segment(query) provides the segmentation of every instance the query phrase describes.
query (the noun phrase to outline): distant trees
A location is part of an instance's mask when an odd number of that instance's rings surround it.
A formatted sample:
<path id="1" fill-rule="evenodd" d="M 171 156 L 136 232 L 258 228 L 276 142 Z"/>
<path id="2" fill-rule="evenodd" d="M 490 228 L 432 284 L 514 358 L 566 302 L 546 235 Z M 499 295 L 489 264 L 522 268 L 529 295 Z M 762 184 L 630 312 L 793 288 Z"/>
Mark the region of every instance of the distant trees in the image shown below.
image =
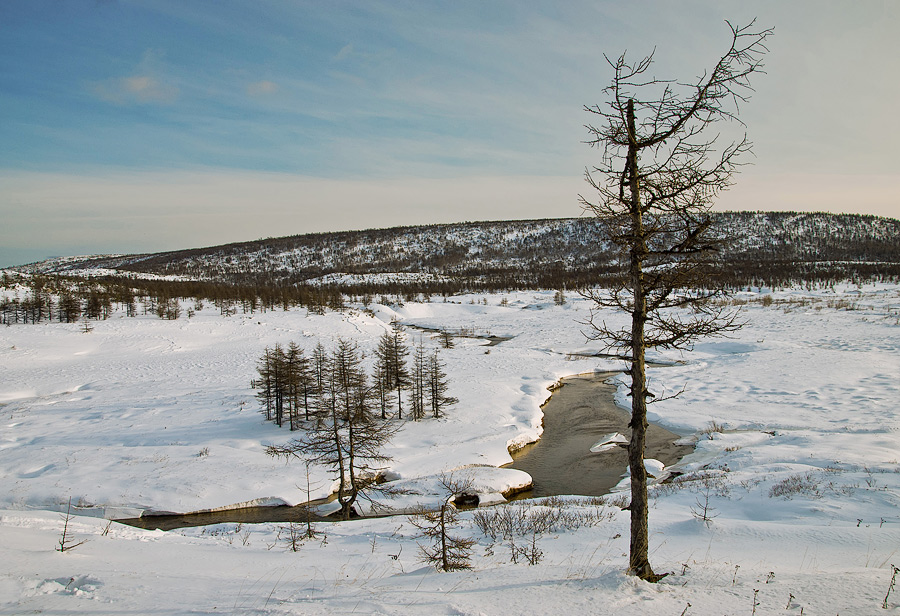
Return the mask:
<path id="1" fill-rule="evenodd" d="M 130 316 L 138 315 L 138 302 L 143 303 L 143 314 L 154 314 L 160 318 L 172 320 L 180 318 L 183 314 L 181 302 L 193 298 L 194 303 L 207 301 L 218 308 L 223 316 L 230 316 L 241 310 L 248 313 L 301 306 L 317 313 L 324 312 L 326 307 L 338 310 L 344 309 L 344 298 L 342 290 L 332 286 L 292 285 L 269 285 L 258 283 L 263 276 L 253 276 L 253 282 L 248 284 L 182 280 L 140 279 L 122 276 L 82 277 L 70 275 L 24 275 L 5 272 L 0 278 L 0 289 L 13 289 L 17 297 L 0 297 L 0 323 L 38 323 L 44 320 L 58 320 L 62 322 L 74 322 L 81 318 L 104 319 L 109 317 L 116 306 Z M 31 297 L 19 297 L 22 288 L 31 289 Z M 66 305 L 61 311 L 58 304 L 62 298 L 68 299 Z M 193 311 L 188 309 L 187 313 L 190 317 Z"/>
<path id="2" fill-rule="evenodd" d="M 761 70 L 765 43 L 772 30 L 757 30 L 752 23 L 741 28 L 728 24 L 732 35 L 730 47 L 709 72 L 686 84 L 647 76 L 653 55 L 629 64 L 624 54 L 609 62 L 615 73 L 611 85 L 605 89 L 607 105 L 585 107 L 601 124 L 588 127 L 592 144 L 603 152 L 600 163 L 585 175 L 596 194 L 593 200 L 581 199 L 619 251 L 620 273 L 609 289 L 591 288 L 583 293 L 600 307 L 614 307 L 630 316 L 630 325 L 619 329 L 591 319 L 591 338 L 602 340 L 630 361 L 632 418 L 629 424 L 633 432 L 628 447 L 631 478 L 631 534 L 629 573 L 646 580 L 659 580 L 649 564 L 649 548 L 647 477 L 644 458 L 649 392 L 645 369 L 645 350 L 655 348 L 688 348 L 698 337 L 731 331 L 740 325 L 732 311 L 710 301 L 721 293 L 721 284 L 710 277 L 723 247 L 722 237 L 715 233 L 710 208 L 717 194 L 729 186 L 741 155 L 751 150 L 746 136 L 729 144 L 717 144 L 717 135 L 706 132 L 719 121 L 737 120 L 738 104 L 749 99 L 750 77 Z"/>
<path id="3" fill-rule="evenodd" d="M 32 287 L 31 297 L 27 299 L 23 302 L 24 320 L 30 320 L 32 324 L 40 322 L 45 319 L 50 319 L 52 315 L 53 303 L 53 296 L 43 288 L 43 281 L 37 280 Z"/>
<path id="4" fill-rule="evenodd" d="M 471 292 L 491 293 L 533 289 L 566 290 L 597 286 L 612 288 L 623 282 L 623 270 L 618 266 L 616 246 L 608 241 L 608 228 L 593 218 L 491 222 L 280 238 L 216 248 L 204 252 L 188 251 L 142 256 L 128 262 L 100 257 L 86 259 L 76 266 L 119 270 L 119 275 L 79 276 L 68 262 L 63 273 L 0 273 L 0 290 L 13 289 L 13 295 L 0 295 L 0 324 L 38 323 L 59 318 L 58 298 L 65 292 L 79 302 L 77 317 L 73 310 L 62 311 L 62 321 L 109 316 L 110 304 L 87 306 L 106 294 L 114 307 L 129 316 L 157 314 L 164 319 L 192 317 L 191 309 L 181 310 L 181 304 L 191 299 L 217 308 L 223 316 L 303 307 L 312 313 L 344 309 L 355 300 L 368 307 L 376 296 L 381 304 Z M 782 287 L 805 283 L 821 287 L 843 281 L 900 281 L 900 247 L 895 239 L 900 231 L 900 220 L 873 216 L 788 212 L 732 212 L 708 214 L 721 228 L 746 239 L 723 250 L 709 267 L 723 284 L 733 289 L 759 286 Z M 333 272 L 380 274 L 387 272 L 429 272 L 430 276 L 372 276 L 334 283 L 310 282 Z M 316 254 L 342 255 L 339 262 L 322 263 Z M 355 248 L 349 253 L 335 248 L 348 241 Z M 144 274 L 157 274 L 153 279 L 140 278 Z"/>
<path id="5" fill-rule="evenodd" d="M 77 321 L 81 314 L 81 304 L 71 293 L 63 292 L 59 297 L 57 308 L 59 321 L 68 323 Z"/>
<path id="6" fill-rule="evenodd" d="M 109 317 L 112 311 L 112 302 L 109 294 L 103 290 L 95 287 L 88 292 L 84 305 L 83 313 L 86 318 L 101 319 L 105 319 Z"/>
<path id="7" fill-rule="evenodd" d="M 177 320 L 181 315 L 181 307 L 178 298 L 164 295 L 152 298 L 155 313 L 160 319 L 171 320 Z"/>

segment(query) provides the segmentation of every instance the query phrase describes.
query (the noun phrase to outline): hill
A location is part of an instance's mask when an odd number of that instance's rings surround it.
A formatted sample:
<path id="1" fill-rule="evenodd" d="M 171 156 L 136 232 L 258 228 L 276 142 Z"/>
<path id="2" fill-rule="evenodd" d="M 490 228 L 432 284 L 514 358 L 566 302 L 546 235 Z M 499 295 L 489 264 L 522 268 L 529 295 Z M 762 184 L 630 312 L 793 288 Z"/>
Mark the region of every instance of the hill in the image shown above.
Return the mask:
<path id="1" fill-rule="evenodd" d="M 384 291 L 387 286 L 439 291 L 464 289 L 577 287 L 616 274 L 615 254 L 594 218 L 580 218 L 460 223 L 298 235 L 202 248 L 148 254 L 63 257 L 15 269 L 29 273 L 173 279 L 251 286 L 319 284 L 355 290 Z M 722 257 L 719 274 L 737 286 L 763 281 L 772 284 L 817 280 L 900 276 L 900 220 L 862 215 L 780 212 L 734 212 L 716 214 L 720 229 L 735 239 Z"/>

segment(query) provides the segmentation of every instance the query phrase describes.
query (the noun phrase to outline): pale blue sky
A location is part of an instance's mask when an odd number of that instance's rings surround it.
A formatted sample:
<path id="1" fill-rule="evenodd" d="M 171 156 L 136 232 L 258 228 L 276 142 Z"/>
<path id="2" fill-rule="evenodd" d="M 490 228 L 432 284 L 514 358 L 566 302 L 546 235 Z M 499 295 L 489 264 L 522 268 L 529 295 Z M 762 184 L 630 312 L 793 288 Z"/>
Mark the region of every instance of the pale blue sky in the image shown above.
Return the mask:
<path id="1" fill-rule="evenodd" d="M 167 250 L 309 232 L 450 221 L 578 216 L 584 169 L 598 153 L 587 147 L 583 105 L 600 103 L 611 74 L 602 54 L 643 56 L 656 48 L 655 75 L 689 79 L 714 63 L 730 41 L 724 19 L 775 28 L 764 74 L 755 78 L 756 93 L 740 114 L 755 145 L 755 159 L 719 203 L 720 209 L 786 209 L 842 211 L 900 216 L 900 128 L 895 109 L 900 91 L 900 3 L 894 0 L 741 2 L 726 0 L 511 2 L 312 2 L 281 0 L 1 0 L 0 11 L 0 267 L 56 255 Z"/>

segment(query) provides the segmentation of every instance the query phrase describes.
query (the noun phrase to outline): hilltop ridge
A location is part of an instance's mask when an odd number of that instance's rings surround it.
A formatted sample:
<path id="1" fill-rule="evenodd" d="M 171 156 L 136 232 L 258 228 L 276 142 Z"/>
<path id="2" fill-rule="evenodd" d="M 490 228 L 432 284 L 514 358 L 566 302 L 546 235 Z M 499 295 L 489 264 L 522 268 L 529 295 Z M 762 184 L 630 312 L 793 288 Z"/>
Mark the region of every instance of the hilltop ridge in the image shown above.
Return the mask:
<path id="1" fill-rule="evenodd" d="M 36 274 L 97 275 L 176 279 L 244 285 L 326 284 L 350 286 L 383 281 L 388 274 L 392 282 L 419 285 L 425 281 L 454 280 L 466 286 L 554 287 L 580 285 L 615 271 L 615 252 L 594 217 L 529 220 L 470 222 L 307 234 L 158 253 L 57 258 L 11 269 Z M 842 278 L 900 275 L 900 220 L 866 215 L 782 212 L 730 212 L 714 214 L 721 230 L 735 239 L 720 259 L 724 276 L 742 280 L 778 277 L 787 279 Z"/>

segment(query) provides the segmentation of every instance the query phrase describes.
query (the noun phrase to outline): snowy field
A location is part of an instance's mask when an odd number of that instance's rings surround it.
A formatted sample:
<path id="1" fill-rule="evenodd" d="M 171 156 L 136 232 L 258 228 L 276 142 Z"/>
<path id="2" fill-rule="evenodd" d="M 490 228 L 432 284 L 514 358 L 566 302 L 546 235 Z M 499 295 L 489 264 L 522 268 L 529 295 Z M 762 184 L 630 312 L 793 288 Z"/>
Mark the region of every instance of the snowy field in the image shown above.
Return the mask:
<path id="1" fill-rule="evenodd" d="M 442 574 L 418 561 L 419 531 L 403 516 L 318 525 L 320 536 L 290 551 L 282 524 L 228 524 L 167 532 L 145 531 L 106 521 L 147 512 L 190 512 L 250 503 L 293 504 L 306 499 L 304 467 L 266 457 L 264 446 L 289 440 L 289 431 L 262 420 L 250 383 L 264 348 L 295 341 L 309 352 L 319 340 L 328 348 L 340 337 L 357 341 L 370 360 L 378 338 L 395 316 L 408 326 L 467 330 L 510 339 L 489 348 L 481 338 L 456 338 L 456 348 L 441 351 L 457 403 L 443 419 L 406 423 L 389 448 L 391 470 L 409 484 L 428 485 L 441 472 L 465 473 L 467 464 L 497 466 L 510 462 L 509 448 L 538 438 L 546 389 L 564 375 L 620 368 L 617 362 L 579 355 L 601 350 L 582 336 L 589 306 L 575 296 L 557 307 L 551 291 L 436 298 L 431 302 L 313 315 L 301 309 L 221 317 L 211 306 L 175 321 L 117 313 L 85 334 L 78 323 L 0 326 L 0 414 L 0 614 L 575 614 L 705 616 L 768 614 L 900 614 L 900 581 L 883 606 L 900 551 L 900 285 L 844 285 L 831 289 L 744 293 L 746 326 L 731 338 L 702 341 L 692 352 L 654 355 L 672 366 L 650 369 L 651 389 L 658 393 L 685 392 L 650 407 L 651 420 L 698 442 L 696 451 L 678 466 L 682 481 L 652 487 L 651 560 L 656 571 L 672 574 L 651 585 L 624 575 L 628 548 L 628 513 L 611 504 L 575 498 L 539 505 L 526 501 L 463 513 L 456 534 L 475 538 L 472 570 Z M 528 536 L 493 537 L 483 531 L 485 517 L 516 511 L 535 518 L 540 511 L 557 514 L 557 523 Z M 77 510 L 67 529 L 82 546 L 60 553 L 61 515 L 70 497 Z M 479 471 L 484 493 L 509 487 L 510 474 Z M 311 474 L 312 496 L 325 496 L 333 482 L 320 468 Z M 407 327 L 408 339 L 437 347 L 429 332 Z M 627 406 L 626 383 L 620 376 L 618 403 Z"/>

